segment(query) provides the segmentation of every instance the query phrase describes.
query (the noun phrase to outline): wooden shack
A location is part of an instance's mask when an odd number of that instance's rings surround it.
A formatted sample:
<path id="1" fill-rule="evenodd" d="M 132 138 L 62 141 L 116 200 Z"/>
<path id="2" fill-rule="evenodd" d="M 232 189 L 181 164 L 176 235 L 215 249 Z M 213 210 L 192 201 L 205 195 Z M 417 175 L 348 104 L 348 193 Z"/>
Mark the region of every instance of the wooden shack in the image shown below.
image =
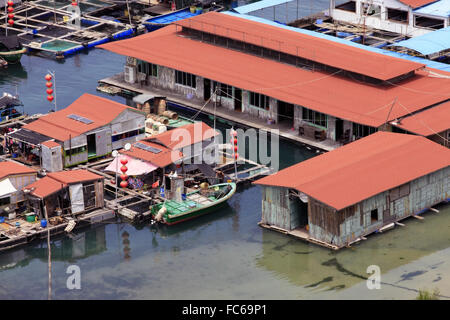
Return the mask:
<path id="1" fill-rule="evenodd" d="M 19 210 L 24 207 L 24 195 L 22 191 L 23 187 L 35 181 L 38 173 L 34 170 L 24 165 L 10 161 L 4 161 L 0 163 L 0 210 L 4 213 L 13 213 L 16 209 Z"/>
<path id="2" fill-rule="evenodd" d="M 108 155 L 115 149 L 120 149 L 127 143 L 132 143 L 145 137 L 145 117 L 144 113 L 134 108 L 100 97 L 89 94 L 84 94 L 69 106 L 59 111 L 51 113 L 40 118 L 7 135 L 9 141 L 13 141 L 11 147 L 18 161 L 38 165 L 50 172 L 73 166 L 94 159 Z"/>
<path id="3" fill-rule="evenodd" d="M 422 213 L 438 203 L 450 200 L 450 150 L 423 137 L 398 133 L 378 132 L 372 135 L 325 154 L 313 158 L 256 181 L 262 188 L 262 215 L 261 226 L 276 230 L 335 249 L 341 248 L 361 239 L 366 235 L 390 226 L 395 222 Z"/>
<path id="4" fill-rule="evenodd" d="M 104 207 L 104 199 L 103 195 L 104 189 L 103 177 L 90 172 L 86 170 L 72 170 L 70 171 L 63 171 L 48 173 L 47 176 L 28 185 L 24 188 L 30 209 L 37 214 L 40 219 L 44 219 L 46 214 L 50 217 L 57 215 L 78 214 Z"/>

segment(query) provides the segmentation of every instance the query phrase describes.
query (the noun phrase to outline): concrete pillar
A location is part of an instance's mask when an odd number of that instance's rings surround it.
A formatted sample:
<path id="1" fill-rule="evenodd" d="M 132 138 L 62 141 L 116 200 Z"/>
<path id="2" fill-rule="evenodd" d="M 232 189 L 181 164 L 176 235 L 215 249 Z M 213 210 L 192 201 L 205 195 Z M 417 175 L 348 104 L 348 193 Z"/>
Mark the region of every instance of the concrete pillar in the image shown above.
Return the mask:
<path id="1" fill-rule="evenodd" d="M 329 7 L 329 14 L 332 18 L 333 16 L 333 14 L 335 6 L 335 0 L 330 0 Z"/>
<path id="2" fill-rule="evenodd" d="M 357 0 L 355 1 L 356 3 L 356 14 L 358 17 L 362 15 L 362 9 L 361 11 L 362 7 L 361 0 Z"/>
<path id="3" fill-rule="evenodd" d="M 242 112 L 244 112 L 248 113 L 249 103 L 249 92 L 245 90 L 242 90 Z"/>
<path id="4" fill-rule="evenodd" d="M 204 89 L 204 78 L 199 76 L 196 76 L 196 87 L 194 95 L 197 97 L 195 98 L 202 99 L 203 101 Z"/>
<path id="5" fill-rule="evenodd" d="M 294 105 L 294 128 L 298 131 L 299 128 L 301 124 L 302 116 L 302 107 L 298 105 Z"/>
<path id="6" fill-rule="evenodd" d="M 275 123 L 278 123 L 278 100 L 273 98 L 269 97 L 269 111 L 267 114 L 267 118 L 271 118 L 271 119 L 275 120 Z"/>
<path id="7" fill-rule="evenodd" d="M 413 29 L 414 27 L 414 20 L 412 8 L 409 8 L 408 11 L 408 22 L 409 28 Z M 406 31 L 409 33 L 409 30 Z"/>
<path id="8" fill-rule="evenodd" d="M 332 116 L 327 115 L 327 138 L 334 140 L 336 140 L 335 135 L 336 122 L 336 118 Z"/>

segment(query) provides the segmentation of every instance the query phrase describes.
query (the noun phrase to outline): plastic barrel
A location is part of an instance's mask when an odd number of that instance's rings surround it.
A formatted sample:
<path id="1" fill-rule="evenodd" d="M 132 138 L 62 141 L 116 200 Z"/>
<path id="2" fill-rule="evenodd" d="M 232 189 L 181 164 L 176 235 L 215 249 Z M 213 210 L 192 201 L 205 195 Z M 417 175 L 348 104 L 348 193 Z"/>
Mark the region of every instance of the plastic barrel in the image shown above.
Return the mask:
<path id="1" fill-rule="evenodd" d="M 47 225 L 47 220 L 43 219 L 40 221 L 41 227 L 45 228 Z"/>

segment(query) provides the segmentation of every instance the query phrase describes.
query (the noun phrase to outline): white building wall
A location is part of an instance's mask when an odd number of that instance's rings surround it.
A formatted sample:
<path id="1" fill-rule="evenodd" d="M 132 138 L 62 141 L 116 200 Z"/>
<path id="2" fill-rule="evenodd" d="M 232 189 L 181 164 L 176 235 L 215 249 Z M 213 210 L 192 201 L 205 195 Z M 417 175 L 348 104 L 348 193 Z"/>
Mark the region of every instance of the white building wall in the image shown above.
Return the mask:
<path id="1" fill-rule="evenodd" d="M 367 16 L 365 19 L 365 24 L 369 27 L 388 31 L 410 36 L 413 37 L 425 34 L 434 30 L 430 29 L 417 27 L 414 26 L 413 12 L 411 8 L 397 0 L 356 0 L 356 13 L 335 8 L 331 10 L 331 16 L 334 20 L 346 22 L 359 25 L 364 25 L 364 17 L 361 8 L 363 3 L 373 3 L 373 5 L 381 5 L 381 14 L 376 16 Z M 408 23 L 403 23 L 390 20 L 387 19 L 387 8 L 408 11 Z M 448 24 L 448 18 L 446 23 Z"/>

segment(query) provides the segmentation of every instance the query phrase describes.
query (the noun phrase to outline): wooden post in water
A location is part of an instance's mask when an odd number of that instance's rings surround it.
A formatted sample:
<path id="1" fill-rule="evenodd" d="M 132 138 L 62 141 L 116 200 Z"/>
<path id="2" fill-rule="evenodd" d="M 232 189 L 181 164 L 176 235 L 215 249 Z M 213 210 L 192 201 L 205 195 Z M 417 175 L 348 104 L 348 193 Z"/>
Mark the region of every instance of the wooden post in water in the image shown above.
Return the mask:
<path id="1" fill-rule="evenodd" d="M 47 221 L 47 236 L 48 256 L 48 300 L 51 300 L 52 298 L 52 276 L 51 274 L 52 270 L 51 253 L 50 236 L 50 232 L 48 216 L 47 208 L 44 205 L 44 209 L 45 217 Z"/>

